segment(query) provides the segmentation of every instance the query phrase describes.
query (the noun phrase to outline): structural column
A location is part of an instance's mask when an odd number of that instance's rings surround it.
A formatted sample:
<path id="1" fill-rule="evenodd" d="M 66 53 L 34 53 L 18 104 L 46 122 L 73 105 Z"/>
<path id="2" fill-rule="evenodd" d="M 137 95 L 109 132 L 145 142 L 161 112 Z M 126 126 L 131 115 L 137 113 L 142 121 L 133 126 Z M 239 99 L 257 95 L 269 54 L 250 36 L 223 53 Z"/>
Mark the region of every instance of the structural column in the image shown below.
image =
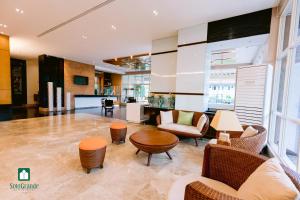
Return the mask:
<path id="1" fill-rule="evenodd" d="M 12 102 L 11 85 L 11 74 L 10 59 L 9 40 L 9 36 L 4 35 L 0 34 L 0 121 L 5 120 L 7 120 L 11 119 L 12 115 L 11 106 Z"/>
<path id="2" fill-rule="evenodd" d="M 10 59 L 9 40 L 9 36 L 4 35 L 0 34 L 0 105 L 9 105 L 12 103 L 11 92 L 11 74 Z"/>
<path id="3" fill-rule="evenodd" d="M 175 108 L 179 110 L 199 111 L 200 112 L 206 111 L 208 104 L 208 98 L 207 91 L 209 74 L 209 70 L 210 66 L 206 64 L 207 50 L 207 23 L 187 28 L 181 29 L 178 32 L 178 48 L 177 57 L 176 80 L 176 103 Z"/>

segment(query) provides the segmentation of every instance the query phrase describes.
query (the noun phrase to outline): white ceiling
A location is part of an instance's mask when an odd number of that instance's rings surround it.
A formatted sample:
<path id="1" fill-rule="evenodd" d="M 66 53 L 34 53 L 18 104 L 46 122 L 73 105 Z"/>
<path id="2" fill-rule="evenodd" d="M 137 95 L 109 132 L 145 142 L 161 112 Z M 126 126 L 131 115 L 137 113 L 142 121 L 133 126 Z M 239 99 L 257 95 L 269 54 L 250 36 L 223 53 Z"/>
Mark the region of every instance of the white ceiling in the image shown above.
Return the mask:
<path id="1" fill-rule="evenodd" d="M 47 30 L 97 5 L 106 0 L 1 0 L 0 15 L 0 23 L 7 24 L 7 28 L 0 28 L 0 32 L 2 31 L 11 36 L 11 52 L 12 56 L 20 58 L 35 58 L 41 54 L 47 54 L 86 63 L 99 65 L 103 59 L 106 59 L 148 52 L 151 50 L 151 40 L 174 35 L 178 29 L 191 26 L 205 22 L 217 20 L 272 7 L 277 4 L 277 0 L 252 0 L 248 1 L 240 0 L 116 0 L 108 5 L 86 15 L 60 28 L 41 37 L 36 36 Z M 24 14 L 19 14 L 14 10 L 17 8 L 24 10 Z M 155 17 L 152 10 L 156 10 L 160 13 Z M 111 25 L 115 25 L 118 30 L 112 30 Z M 83 34 L 87 39 L 82 38 Z"/>

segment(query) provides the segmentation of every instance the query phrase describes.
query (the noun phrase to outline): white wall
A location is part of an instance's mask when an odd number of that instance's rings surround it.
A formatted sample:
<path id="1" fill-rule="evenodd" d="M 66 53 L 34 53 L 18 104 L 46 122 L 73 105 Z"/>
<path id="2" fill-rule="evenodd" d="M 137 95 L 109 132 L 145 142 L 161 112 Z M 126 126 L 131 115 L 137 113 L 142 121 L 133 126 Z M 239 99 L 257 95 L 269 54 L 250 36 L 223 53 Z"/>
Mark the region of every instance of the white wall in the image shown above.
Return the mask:
<path id="1" fill-rule="evenodd" d="M 173 53 L 168 53 L 156 55 L 152 55 L 151 58 L 151 81 L 150 88 L 151 92 L 174 92 L 176 88 L 176 72 L 177 56 L 177 52 L 171 52 Z M 152 54 L 158 53 L 161 52 L 172 51 L 177 49 L 177 36 L 173 37 L 165 38 L 157 40 L 156 40 L 152 42 Z"/>
<path id="2" fill-rule="evenodd" d="M 196 45 L 183 47 L 178 48 L 177 64 L 176 75 L 176 92 L 197 93 L 204 93 L 205 85 L 205 81 L 204 81 L 206 69 L 206 48 L 207 44 L 200 44 Z"/>
<path id="3" fill-rule="evenodd" d="M 207 43 L 203 43 L 199 44 L 180 47 L 179 46 L 177 56 L 176 79 L 176 92 L 181 93 L 203 93 L 206 95 L 176 95 L 175 108 L 179 110 L 204 111 L 208 108 L 208 96 L 206 93 L 208 85 L 207 81 L 209 76 L 209 65 L 206 64 L 207 52 Z M 182 29 L 178 31 L 178 45 L 188 44 L 200 42 L 203 42 L 207 40 L 207 24 L 201 24 L 196 26 Z"/>
<path id="4" fill-rule="evenodd" d="M 150 91 L 153 92 L 200 93 L 206 94 L 204 95 L 183 95 L 185 94 L 176 95 L 175 109 L 194 111 L 205 111 L 208 106 L 208 96 L 207 92 L 209 72 L 210 67 L 207 63 L 207 46 L 206 42 L 207 38 L 207 24 L 208 23 L 182 29 L 178 30 L 178 36 L 161 39 L 152 41 L 151 74 L 151 82 Z M 177 52 L 167 53 L 156 55 L 154 54 L 160 52 L 172 51 L 177 49 Z M 180 45 L 185 45 L 185 44 L 192 44 L 187 46 L 177 47 Z M 199 42 L 204 42 L 199 44 L 193 44 Z"/>
<path id="5" fill-rule="evenodd" d="M 36 59 L 30 59 L 32 60 L 27 60 L 26 63 L 27 84 L 27 104 L 31 104 L 30 105 L 34 104 L 34 94 L 37 94 L 39 90 L 39 75 L 38 60 Z"/>

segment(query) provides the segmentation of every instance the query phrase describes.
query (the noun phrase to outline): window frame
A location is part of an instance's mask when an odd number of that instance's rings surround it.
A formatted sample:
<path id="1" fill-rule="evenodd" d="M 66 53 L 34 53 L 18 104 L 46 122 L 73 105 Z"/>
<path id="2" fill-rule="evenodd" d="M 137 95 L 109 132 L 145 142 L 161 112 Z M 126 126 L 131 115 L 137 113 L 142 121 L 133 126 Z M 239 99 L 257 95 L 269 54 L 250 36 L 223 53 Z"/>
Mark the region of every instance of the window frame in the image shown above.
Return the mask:
<path id="1" fill-rule="evenodd" d="M 282 162 L 300 173 L 300 149 L 299 147 L 297 164 L 296 165 L 290 160 L 286 154 L 287 132 L 287 123 L 291 122 L 300 126 L 300 117 L 299 119 L 288 116 L 288 102 L 290 89 L 290 85 L 291 71 L 295 63 L 295 59 L 297 46 L 300 46 L 300 30 L 298 35 L 298 27 L 300 15 L 300 0 L 289 0 L 280 16 L 279 31 L 278 37 L 277 56 L 276 60 L 274 76 L 272 102 L 271 109 L 271 113 L 269 129 L 270 133 L 268 137 L 268 143 L 272 151 Z M 282 109 L 280 113 L 277 109 L 279 89 L 280 87 L 280 78 L 281 72 L 282 62 L 285 57 L 287 58 L 284 81 L 283 94 Z M 291 12 L 291 21 L 289 33 L 289 40 L 287 48 L 283 50 L 286 17 Z M 277 146 L 274 142 L 276 125 L 276 120 L 278 116 L 281 120 L 279 138 L 279 143 Z"/>

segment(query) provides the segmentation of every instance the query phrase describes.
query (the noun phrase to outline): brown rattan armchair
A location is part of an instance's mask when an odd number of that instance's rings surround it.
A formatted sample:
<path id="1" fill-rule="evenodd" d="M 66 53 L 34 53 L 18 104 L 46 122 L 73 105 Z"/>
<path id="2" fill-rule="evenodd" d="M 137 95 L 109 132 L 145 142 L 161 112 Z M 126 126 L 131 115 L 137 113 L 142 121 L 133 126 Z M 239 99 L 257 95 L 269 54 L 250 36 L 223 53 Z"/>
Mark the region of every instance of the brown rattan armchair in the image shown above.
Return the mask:
<path id="1" fill-rule="evenodd" d="M 211 179 L 224 183 L 229 186 L 236 190 L 238 190 L 240 187 L 246 180 L 255 170 L 259 166 L 269 158 L 261 156 L 239 149 L 231 147 L 220 145 L 214 145 L 208 144 L 205 148 L 204 159 L 203 163 L 202 176 Z M 238 198 L 222 193 L 198 181 L 190 183 L 186 186 L 184 199 L 187 200 L 237 200 Z M 300 176 L 295 172 L 287 167 L 283 166 L 283 168 L 288 176 L 292 181 L 298 190 L 300 191 Z"/>
<path id="2" fill-rule="evenodd" d="M 267 130 L 262 126 L 256 125 L 252 125 L 253 128 L 259 131 L 258 132 L 256 135 L 247 137 L 242 137 L 241 139 L 242 132 L 230 132 L 229 130 L 231 146 L 237 148 L 249 151 L 255 153 L 259 154 L 263 148 L 266 142 L 267 132 Z M 209 143 L 214 144 L 216 144 L 216 139 L 212 139 Z M 246 128 L 250 125 L 243 125 L 243 129 L 246 130 Z"/>
<path id="3" fill-rule="evenodd" d="M 234 147 L 242 149 L 259 154 L 263 148 L 266 142 L 267 133 L 266 129 L 262 126 L 256 125 L 252 125 L 253 128 L 257 130 L 258 130 L 258 132 L 257 134 L 253 136 L 240 138 L 240 137 L 230 139 L 232 147 Z M 249 126 L 245 125 L 244 124 L 243 128 L 244 130 Z"/>

